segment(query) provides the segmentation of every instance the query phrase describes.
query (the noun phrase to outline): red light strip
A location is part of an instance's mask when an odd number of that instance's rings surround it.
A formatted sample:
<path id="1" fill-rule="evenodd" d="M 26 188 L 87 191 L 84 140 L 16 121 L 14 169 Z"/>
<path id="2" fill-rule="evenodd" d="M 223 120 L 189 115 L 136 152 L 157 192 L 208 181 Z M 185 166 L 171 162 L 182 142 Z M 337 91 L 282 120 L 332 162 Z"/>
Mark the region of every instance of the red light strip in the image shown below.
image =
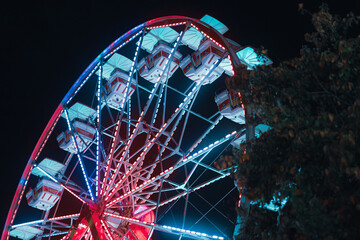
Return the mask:
<path id="1" fill-rule="evenodd" d="M 60 216 L 58 217 L 50 218 L 46 221 L 64 220 L 63 219 L 78 217 L 81 215 L 79 214 L 72 214 L 70 215 Z"/>
<path id="2" fill-rule="evenodd" d="M 78 199 L 83 203 L 85 203 L 87 202 L 73 192 L 63 184 L 60 184 L 63 188 L 67 190 L 67 191 Z"/>
<path id="3" fill-rule="evenodd" d="M 68 238 L 69 234 L 70 236 L 71 231 L 69 231 L 65 236 L 60 239 L 61 240 L 66 240 L 64 239 Z"/>
<path id="4" fill-rule="evenodd" d="M 169 27 L 173 26 L 182 25 L 186 24 L 186 22 L 177 22 L 179 23 L 175 23 L 162 25 L 150 27 L 147 27 L 147 29 L 154 29 L 158 28 Z"/>
<path id="5" fill-rule="evenodd" d="M 245 117 L 245 109 L 242 99 L 241 93 L 239 92 L 237 92 L 238 96 L 240 99 L 242 110 L 243 108 L 244 115 Z"/>
<path id="6" fill-rule="evenodd" d="M 242 206 L 241 205 L 241 200 L 242 194 L 241 190 L 242 192 L 242 187 L 240 187 L 239 192 L 239 198 L 238 207 Z"/>
<path id="7" fill-rule="evenodd" d="M 103 180 L 103 186 L 102 186 L 100 195 L 102 195 L 104 191 L 105 186 L 105 182 L 108 176 L 110 169 L 110 165 L 112 160 L 115 147 L 115 143 L 117 138 L 119 126 L 120 124 L 120 119 L 119 119 L 116 126 L 115 131 L 115 132 L 109 156 L 109 160 L 108 158 L 105 174 Z"/>
<path id="8" fill-rule="evenodd" d="M 217 45 L 224 50 L 226 50 L 226 48 L 224 47 L 212 38 L 207 34 L 200 30 L 199 29 L 199 28 L 195 26 L 195 25 L 191 23 L 191 26 L 201 33 L 202 34 L 213 42 Z"/>
<path id="9" fill-rule="evenodd" d="M 27 176 L 23 186 L 22 189 L 20 196 L 17 203 L 17 206 L 19 206 L 21 200 L 24 193 L 27 182 L 31 174 L 31 173 L 33 166 L 31 165 Z M 19 208 L 16 208 L 12 216 L 10 223 L 10 225 L 12 224 L 18 209 Z"/>
<path id="10" fill-rule="evenodd" d="M 110 231 L 104 221 L 101 219 L 101 223 L 104 229 L 105 229 L 105 233 L 106 233 L 110 240 L 113 240 L 113 238 Z"/>
<path id="11" fill-rule="evenodd" d="M 90 228 L 87 228 L 85 234 L 85 238 L 83 239 L 88 239 L 90 235 L 91 236 L 92 236 L 91 233 Z"/>
<path id="12" fill-rule="evenodd" d="M 144 224 L 142 225 L 148 227 L 148 225 L 155 226 L 155 224 L 151 222 L 147 222 L 138 220 L 139 219 L 130 218 L 122 216 L 109 213 L 105 212 L 104 215 L 110 216 L 115 218 L 120 219 L 131 222 L 132 223 L 137 223 Z"/>
<path id="13" fill-rule="evenodd" d="M 235 74 L 233 65 L 230 55 L 228 55 L 228 59 L 229 59 L 232 71 L 233 77 Z"/>
<path id="14" fill-rule="evenodd" d="M 58 115 L 46 137 L 41 146 L 34 159 L 35 160 L 37 159 L 43 148 L 48 139 L 52 132 L 57 122 L 63 111 L 63 109 L 61 109 Z"/>

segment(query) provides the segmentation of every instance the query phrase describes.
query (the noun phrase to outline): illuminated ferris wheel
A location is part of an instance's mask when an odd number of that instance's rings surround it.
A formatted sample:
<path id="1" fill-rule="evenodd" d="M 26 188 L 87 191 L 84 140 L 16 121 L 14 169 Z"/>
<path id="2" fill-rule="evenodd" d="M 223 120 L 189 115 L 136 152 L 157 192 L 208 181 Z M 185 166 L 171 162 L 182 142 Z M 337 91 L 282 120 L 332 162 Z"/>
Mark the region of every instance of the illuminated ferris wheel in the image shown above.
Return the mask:
<path id="1" fill-rule="evenodd" d="M 218 204 L 236 188 L 229 177 L 230 169 L 217 169 L 213 163 L 229 144 L 238 144 L 244 140 L 244 110 L 240 106 L 240 95 L 225 88 L 224 77 L 234 75 L 234 68 L 243 63 L 250 69 L 259 64 L 268 64 L 267 59 L 260 62 L 252 48 L 242 46 L 222 35 L 229 29 L 225 25 L 207 14 L 199 20 L 187 17 L 173 16 L 154 19 L 137 26 L 110 44 L 87 68 L 75 82 L 54 113 L 37 143 L 20 180 L 9 211 L 1 239 L 17 238 L 24 239 L 124 239 L 135 240 L 158 239 L 227 239 L 226 223 L 230 228 L 234 225 L 218 208 Z"/>

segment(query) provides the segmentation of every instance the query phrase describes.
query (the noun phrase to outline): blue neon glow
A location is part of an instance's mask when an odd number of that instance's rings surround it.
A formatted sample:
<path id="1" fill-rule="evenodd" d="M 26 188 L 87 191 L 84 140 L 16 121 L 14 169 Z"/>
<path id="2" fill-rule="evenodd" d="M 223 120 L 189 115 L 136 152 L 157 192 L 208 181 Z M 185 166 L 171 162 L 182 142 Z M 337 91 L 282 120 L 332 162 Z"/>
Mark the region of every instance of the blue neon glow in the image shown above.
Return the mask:
<path id="1" fill-rule="evenodd" d="M 15 225 L 13 225 L 12 224 L 11 229 L 13 229 L 23 226 L 31 225 L 41 223 L 46 221 L 44 220 L 35 220 L 37 221 L 33 221 L 19 224 Z"/>
<path id="2" fill-rule="evenodd" d="M 195 235 L 209 238 L 214 239 L 218 239 L 223 240 L 224 238 L 224 237 L 213 235 L 211 235 L 204 233 L 193 231 L 188 230 L 180 228 L 173 227 L 165 225 L 162 225 L 162 227 L 171 231 L 173 231 L 190 235 Z"/>
<path id="3" fill-rule="evenodd" d="M 236 54 L 240 60 L 244 63 L 245 63 L 248 68 L 248 70 L 253 70 L 256 66 L 261 65 L 268 65 L 272 64 L 272 61 L 268 58 L 265 56 L 259 56 L 255 53 L 254 49 L 250 47 L 247 47 L 237 52 Z"/>
<path id="4" fill-rule="evenodd" d="M 269 210 L 277 212 L 278 211 L 282 208 L 283 208 L 286 203 L 287 203 L 288 199 L 288 197 L 284 198 L 279 204 L 279 200 L 276 199 L 274 195 L 273 198 L 269 203 L 266 203 L 260 204 L 260 207 L 265 208 Z M 258 203 L 257 201 L 251 201 L 250 204 L 254 205 Z M 279 205 L 280 203 L 280 207 Z"/>
<path id="5" fill-rule="evenodd" d="M 35 164 L 34 167 L 35 167 L 42 172 L 48 177 L 55 182 L 58 182 L 58 180 L 56 179 L 51 175 Z"/>

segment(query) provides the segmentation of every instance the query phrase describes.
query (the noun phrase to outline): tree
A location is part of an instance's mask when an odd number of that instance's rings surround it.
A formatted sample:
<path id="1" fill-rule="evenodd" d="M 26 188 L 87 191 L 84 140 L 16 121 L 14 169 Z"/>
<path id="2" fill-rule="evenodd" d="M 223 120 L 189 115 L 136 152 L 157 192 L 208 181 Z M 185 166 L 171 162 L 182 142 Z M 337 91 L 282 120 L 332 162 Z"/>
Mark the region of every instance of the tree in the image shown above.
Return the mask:
<path id="1" fill-rule="evenodd" d="M 241 239 L 358 239 L 360 235 L 360 66 L 360 36 L 357 31 L 359 18 L 351 13 L 344 17 L 330 14 L 326 5 L 322 5 L 319 12 L 312 14 L 312 22 L 316 31 L 305 35 L 306 45 L 301 48 L 299 57 L 265 67 L 259 67 L 253 71 L 242 70 L 240 77 L 228 79 L 227 83 L 230 88 L 241 92 L 243 103 L 257 111 L 253 116 L 247 116 L 247 121 L 255 125 L 261 123 L 269 125 L 272 129 L 241 148 L 248 148 L 251 143 L 251 152 L 236 151 L 234 159 L 237 169 L 235 176 L 241 186 L 243 195 L 250 201 L 258 201 L 257 205 L 253 206 L 243 228 L 243 235 Z M 288 198 L 286 205 L 280 211 L 280 216 L 276 218 L 273 214 L 258 207 L 262 203 L 268 202 L 275 196 L 279 204 L 284 198 Z M 309 13 L 300 6 L 302 13 Z"/>

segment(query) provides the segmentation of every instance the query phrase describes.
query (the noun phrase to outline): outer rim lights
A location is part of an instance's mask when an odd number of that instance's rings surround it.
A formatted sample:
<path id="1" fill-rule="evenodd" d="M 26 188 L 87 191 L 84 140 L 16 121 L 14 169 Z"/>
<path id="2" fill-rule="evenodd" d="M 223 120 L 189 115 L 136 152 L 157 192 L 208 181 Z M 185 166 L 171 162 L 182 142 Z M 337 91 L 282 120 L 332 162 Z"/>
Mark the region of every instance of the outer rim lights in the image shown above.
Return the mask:
<path id="1" fill-rule="evenodd" d="M 173 26 L 182 25 L 186 24 L 185 20 L 184 22 L 181 22 L 169 24 L 162 25 L 150 27 L 147 27 L 147 29 L 153 29 L 158 28 L 169 27 Z"/>

